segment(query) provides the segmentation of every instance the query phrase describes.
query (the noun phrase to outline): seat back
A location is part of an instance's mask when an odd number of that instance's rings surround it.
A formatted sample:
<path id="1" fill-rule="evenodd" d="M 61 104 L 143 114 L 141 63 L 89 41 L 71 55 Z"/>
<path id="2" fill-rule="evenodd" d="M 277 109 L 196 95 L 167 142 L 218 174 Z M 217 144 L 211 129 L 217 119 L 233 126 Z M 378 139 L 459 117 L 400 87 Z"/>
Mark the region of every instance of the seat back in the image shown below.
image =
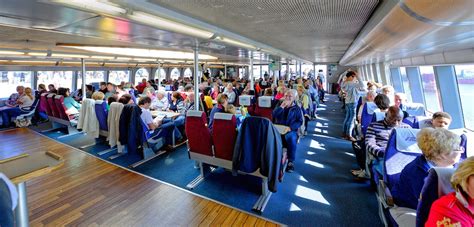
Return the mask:
<path id="1" fill-rule="evenodd" d="M 64 97 L 61 95 L 57 95 L 54 97 L 54 101 L 57 108 L 58 114 L 59 115 L 61 119 L 65 120 L 69 120 L 69 114 L 67 109 L 64 104 Z"/>
<path id="2" fill-rule="evenodd" d="M 138 103 L 135 95 L 135 91 L 132 89 L 131 89 L 128 91 L 131 96 L 134 103 L 138 105 Z"/>
<path id="3" fill-rule="evenodd" d="M 402 128 L 395 128 L 390 135 L 388 143 L 386 148 L 384 160 L 383 165 L 383 177 L 384 181 L 390 190 L 399 180 L 400 174 L 406 165 L 413 161 L 418 156 L 423 155 L 417 144 L 416 137 L 420 129 Z"/>
<path id="4" fill-rule="evenodd" d="M 214 117 L 213 129 L 212 134 L 212 139 L 214 143 L 214 147 L 215 157 L 232 161 L 233 151 L 237 135 L 236 127 L 237 123 L 235 115 L 231 114 L 223 113 L 216 113 Z"/>
<path id="5" fill-rule="evenodd" d="M 108 131 L 107 119 L 108 115 L 107 106 L 106 102 L 102 100 L 96 100 L 95 103 L 95 111 L 99 125 L 100 130 L 107 131 Z"/>
<path id="6" fill-rule="evenodd" d="M 377 110 L 377 107 L 374 102 L 366 102 L 363 106 L 361 118 L 361 127 L 363 135 L 365 136 L 368 127 L 372 121 L 373 115 L 374 115 L 374 111 Z"/>
<path id="7" fill-rule="evenodd" d="M 38 111 L 42 112 L 46 112 L 48 116 L 52 116 L 52 112 L 47 100 L 48 93 L 43 93 L 42 95 L 41 93 L 40 100 L 40 110 Z"/>
<path id="8" fill-rule="evenodd" d="M 372 121 L 370 122 L 375 122 L 383 120 L 385 118 L 385 114 L 387 113 L 384 112 L 374 112 L 373 116 L 372 117 Z"/>
<path id="9" fill-rule="evenodd" d="M 251 105 L 251 103 L 252 105 L 251 100 L 253 96 L 249 95 L 243 95 L 239 96 L 239 104 L 242 106 L 247 106 L 247 107 Z"/>
<path id="10" fill-rule="evenodd" d="M 57 118 L 61 118 L 57 107 L 55 103 L 55 94 L 48 94 L 47 99 L 48 105 L 51 111 L 51 115 L 49 115 Z"/>
<path id="11" fill-rule="evenodd" d="M 209 156 L 213 156 L 212 147 L 212 143 L 210 131 L 206 124 L 207 124 L 206 116 L 203 111 L 189 110 L 187 113 L 186 117 L 185 132 L 188 138 L 188 145 L 189 151 Z"/>
<path id="12" fill-rule="evenodd" d="M 419 203 L 418 204 L 416 218 L 416 226 L 421 227 L 425 226 L 425 222 L 427 221 L 431 207 L 435 200 L 441 197 L 454 191 L 451 185 L 450 180 L 455 170 L 454 168 L 447 168 L 435 167 L 431 169 L 430 168 L 428 176 L 425 178 L 425 182 L 422 189 Z"/>
<path id="13" fill-rule="evenodd" d="M 408 116 L 425 116 L 426 114 L 425 110 L 425 106 L 421 103 L 406 103 L 402 105 L 401 109 L 405 111 L 410 115 Z"/>
<path id="14" fill-rule="evenodd" d="M 258 103 L 256 107 L 255 108 L 255 115 L 257 116 L 264 117 L 270 120 L 272 120 L 272 115 L 273 109 L 271 108 L 272 106 L 272 98 L 274 97 L 268 96 L 262 96 L 258 98 Z"/>

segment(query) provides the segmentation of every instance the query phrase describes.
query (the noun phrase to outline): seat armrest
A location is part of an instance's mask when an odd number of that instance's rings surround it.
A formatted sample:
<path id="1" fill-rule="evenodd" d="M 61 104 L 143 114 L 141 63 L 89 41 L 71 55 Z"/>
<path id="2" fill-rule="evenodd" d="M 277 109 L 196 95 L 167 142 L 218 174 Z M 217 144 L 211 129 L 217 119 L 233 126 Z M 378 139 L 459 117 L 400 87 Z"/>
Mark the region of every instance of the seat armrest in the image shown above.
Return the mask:
<path id="1" fill-rule="evenodd" d="M 385 208 L 392 207 L 395 205 L 394 200 L 388 187 L 386 186 L 384 181 L 383 180 L 379 180 L 378 189 L 378 196 L 380 201 L 383 205 Z"/>

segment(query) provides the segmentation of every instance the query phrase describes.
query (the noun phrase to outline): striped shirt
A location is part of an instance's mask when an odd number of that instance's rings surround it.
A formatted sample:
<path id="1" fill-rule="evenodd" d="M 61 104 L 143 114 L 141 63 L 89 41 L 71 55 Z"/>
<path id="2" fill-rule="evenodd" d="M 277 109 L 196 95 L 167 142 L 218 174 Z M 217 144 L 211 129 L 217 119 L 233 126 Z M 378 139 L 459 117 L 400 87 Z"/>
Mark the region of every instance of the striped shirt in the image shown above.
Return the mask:
<path id="1" fill-rule="evenodd" d="M 365 142 L 367 151 L 371 154 L 376 157 L 383 157 L 389 138 L 391 132 L 394 127 L 389 126 L 385 123 L 385 119 L 381 121 L 373 122 L 369 125 L 365 138 Z M 404 123 L 400 123 L 399 128 L 411 128 L 410 126 Z"/>

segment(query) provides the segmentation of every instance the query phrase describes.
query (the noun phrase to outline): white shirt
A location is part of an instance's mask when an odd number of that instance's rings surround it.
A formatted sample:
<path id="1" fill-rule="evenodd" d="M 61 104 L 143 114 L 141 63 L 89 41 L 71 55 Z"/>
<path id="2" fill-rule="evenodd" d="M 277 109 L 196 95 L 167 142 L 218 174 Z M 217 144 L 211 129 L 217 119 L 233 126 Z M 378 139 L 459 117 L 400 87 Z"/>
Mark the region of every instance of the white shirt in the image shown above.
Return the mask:
<path id="1" fill-rule="evenodd" d="M 169 105 L 168 99 L 165 94 L 162 99 L 158 99 L 158 98 L 153 99 L 151 104 L 151 108 L 159 110 L 164 110 L 168 109 Z"/>
<path id="2" fill-rule="evenodd" d="M 33 99 L 30 99 L 28 96 L 24 95 L 22 96 L 17 100 L 23 103 L 22 104 L 18 106 L 21 107 L 27 107 L 32 106 L 34 101 L 34 96 Z"/>

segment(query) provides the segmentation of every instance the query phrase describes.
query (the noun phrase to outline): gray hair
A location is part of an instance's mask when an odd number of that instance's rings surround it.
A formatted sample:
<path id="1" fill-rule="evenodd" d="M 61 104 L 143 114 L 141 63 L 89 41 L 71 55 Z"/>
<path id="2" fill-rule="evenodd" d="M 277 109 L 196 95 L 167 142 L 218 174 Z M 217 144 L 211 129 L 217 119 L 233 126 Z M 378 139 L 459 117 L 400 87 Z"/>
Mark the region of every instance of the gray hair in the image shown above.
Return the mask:
<path id="1" fill-rule="evenodd" d="M 417 143 L 423 154 L 428 160 L 435 161 L 442 159 L 443 156 L 450 156 L 453 152 L 457 152 L 460 148 L 460 144 L 461 140 L 460 136 L 446 129 L 442 128 L 424 128 L 418 133 L 417 138 Z"/>

